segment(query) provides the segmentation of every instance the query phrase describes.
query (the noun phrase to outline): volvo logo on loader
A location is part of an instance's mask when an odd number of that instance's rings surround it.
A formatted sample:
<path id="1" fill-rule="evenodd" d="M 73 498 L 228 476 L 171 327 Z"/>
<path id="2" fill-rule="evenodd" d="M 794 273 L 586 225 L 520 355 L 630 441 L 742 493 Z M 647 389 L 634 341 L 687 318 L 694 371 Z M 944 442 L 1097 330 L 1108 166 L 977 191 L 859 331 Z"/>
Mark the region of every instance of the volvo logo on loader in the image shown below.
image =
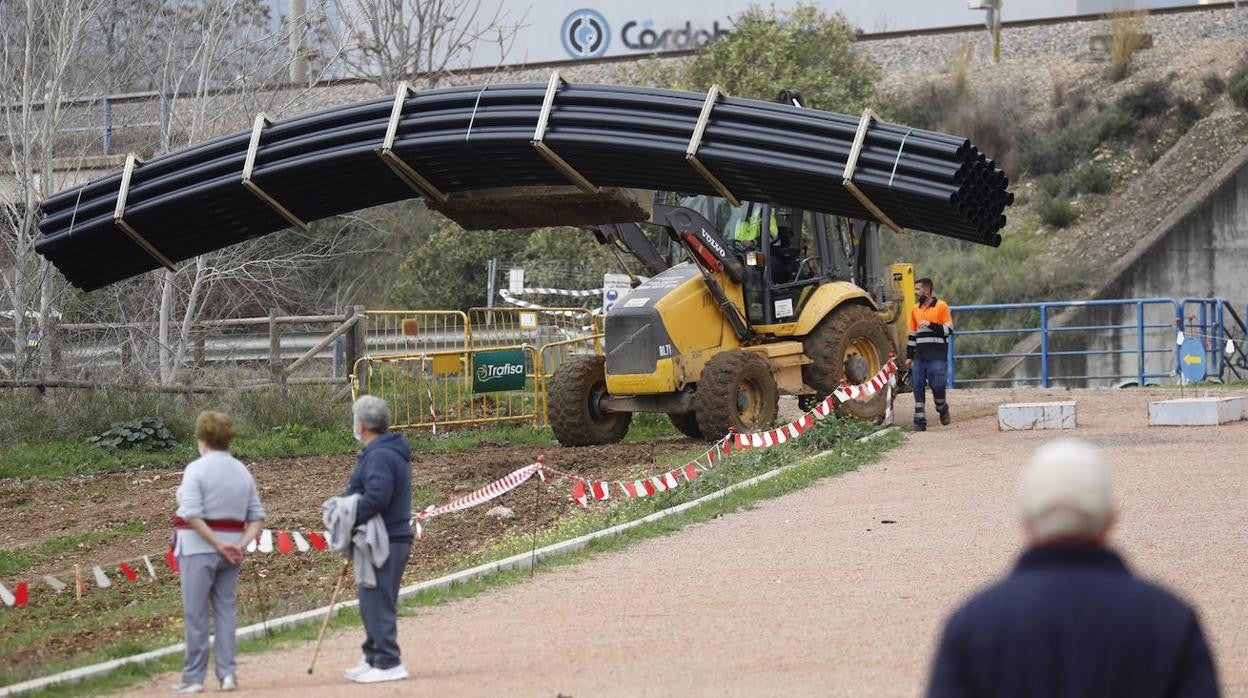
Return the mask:
<path id="1" fill-rule="evenodd" d="M 699 228 L 699 236 L 704 244 L 709 247 L 712 248 L 721 259 L 726 257 L 727 253 L 714 237 L 707 232 L 705 228 Z"/>

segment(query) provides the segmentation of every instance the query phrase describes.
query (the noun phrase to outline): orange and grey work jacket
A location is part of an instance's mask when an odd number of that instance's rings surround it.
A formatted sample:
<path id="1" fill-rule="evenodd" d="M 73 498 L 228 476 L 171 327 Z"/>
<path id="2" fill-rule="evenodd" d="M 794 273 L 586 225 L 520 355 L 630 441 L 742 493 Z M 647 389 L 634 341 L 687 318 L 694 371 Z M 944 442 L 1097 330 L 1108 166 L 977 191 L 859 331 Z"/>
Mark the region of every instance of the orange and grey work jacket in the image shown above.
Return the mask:
<path id="1" fill-rule="evenodd" d="M 952 333 L 953 327 L 950 309 L 946 303 L 933 297 L 924 305 L 915 307 L 911 312 L 909 320 L 909 335 L 906 355 L 908 359 L 916 359 L 926 361 L 944 361 L 947 357 L 948 338 Z M 918 324 L 925 319 L 929 324 L 926 328 L 920 329 Z"/>

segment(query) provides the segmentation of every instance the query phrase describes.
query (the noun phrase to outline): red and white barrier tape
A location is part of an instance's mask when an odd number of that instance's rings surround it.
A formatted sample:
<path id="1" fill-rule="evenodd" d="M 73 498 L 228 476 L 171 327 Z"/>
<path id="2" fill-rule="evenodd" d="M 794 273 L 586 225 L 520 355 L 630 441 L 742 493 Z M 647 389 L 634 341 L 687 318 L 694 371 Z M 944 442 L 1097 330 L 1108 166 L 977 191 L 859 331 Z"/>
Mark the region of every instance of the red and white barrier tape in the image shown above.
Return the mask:
<path id="1" fill-rule="evenodd" d="M 863 400 L 886 388 L 892 388 L 897 368 L 891 355 L 883 368 L 872 378 L 860 385 L 850 386 L 844 384 L 809 411 L 790 423 L 765 431 L 745 434 L 731 433 L 710 447 L 706 453 L 680 467 L 661 474 L 630 481 L 604 481 L 587 479 L 579 475 L 550 470 L 573 481 L 572 499 L 579 505 L 587 507 L 590 500 L 610 499 L 614 490 L 629 498 L 644 497 L 675 488 L 681 484 L 682 476 L 685 483 L 690 483 L 697 479 L 699 473 L 707 471 L 734 448 L 739 450 L 765 448 L 786 443 L 801 436 L 819 420 L 824 419 L 834 412 L 837 405 L 849 400 Z"/>
<path id="2" fill-rule="evenodd" d="M 418 539 L 423 537 L 423 520 L 477 506 L 509 492 L 525 482 L 536 474 L 545 482 L 544 458 L 540 457 L 537 462 L 516 470 L 500 479 L 442 506 L 430 506 L 416 515 L 412 521 Z"/>

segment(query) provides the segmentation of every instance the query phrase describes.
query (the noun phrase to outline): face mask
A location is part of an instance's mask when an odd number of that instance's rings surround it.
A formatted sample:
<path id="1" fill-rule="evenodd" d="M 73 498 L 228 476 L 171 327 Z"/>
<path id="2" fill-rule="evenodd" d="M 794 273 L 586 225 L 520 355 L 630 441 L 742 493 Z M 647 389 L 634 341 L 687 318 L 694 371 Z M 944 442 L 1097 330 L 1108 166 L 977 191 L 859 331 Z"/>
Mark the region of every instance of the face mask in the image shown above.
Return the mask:
<path id="1" fill-rule="evenodd" d="M 926 303 L 929 297 L 925 294 L 917 294 L 917 302 L 921 305 Z"/>
<path id="2" fill-rule="evenodd" d="M 357 442 L 363 443 L 362 432 L 359 423 L 353 423 L 353 436 Z"/>

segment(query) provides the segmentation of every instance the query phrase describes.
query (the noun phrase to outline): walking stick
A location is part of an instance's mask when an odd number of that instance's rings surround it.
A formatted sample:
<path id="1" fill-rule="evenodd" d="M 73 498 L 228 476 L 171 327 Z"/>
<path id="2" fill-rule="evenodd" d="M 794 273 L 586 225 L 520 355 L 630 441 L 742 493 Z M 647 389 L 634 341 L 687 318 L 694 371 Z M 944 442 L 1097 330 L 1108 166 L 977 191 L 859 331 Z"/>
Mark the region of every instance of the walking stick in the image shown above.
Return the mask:
<path id="1" fill-rule="evenodd" d="M 352 561 L 349 558 L 344 564 L 332 595 L 328 611 L 320 629 L 316 643 L 312 659 L 307 671 L 309 675 L 313 674 L 315 664 L 328 625 L 333 613 L 333 609 L 346 577 Z"/>

